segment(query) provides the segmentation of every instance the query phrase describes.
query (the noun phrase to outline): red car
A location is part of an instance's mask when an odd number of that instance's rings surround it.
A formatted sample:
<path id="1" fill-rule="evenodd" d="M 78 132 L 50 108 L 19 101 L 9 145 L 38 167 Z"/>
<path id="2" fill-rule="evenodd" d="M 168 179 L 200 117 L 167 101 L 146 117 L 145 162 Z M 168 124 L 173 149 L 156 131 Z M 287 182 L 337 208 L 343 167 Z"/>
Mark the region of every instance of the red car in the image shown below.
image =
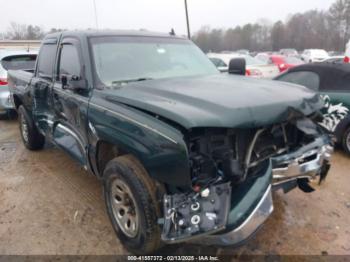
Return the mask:
<path id="1" fill-rule="evenodd" d="M 273 55 L 270 57 L 273 63 L 278 66 L 278 67 L 281 73 L 282 72 L 290 68 L 300 65 L 305 63 L 300 59 L 296 57 L 292 56 Z"/>
<path id="2" fill-rule="evenodd" d="M 288 69 L 305 63 L 300 59 L 294 56 L 273 55 L 268 54 L 264 53 L 265 54 L 259 54 L 255 57 L 267 63 L 271 64 L 275 64 L 279 68 L 280 72 L 283 72 Z"/>

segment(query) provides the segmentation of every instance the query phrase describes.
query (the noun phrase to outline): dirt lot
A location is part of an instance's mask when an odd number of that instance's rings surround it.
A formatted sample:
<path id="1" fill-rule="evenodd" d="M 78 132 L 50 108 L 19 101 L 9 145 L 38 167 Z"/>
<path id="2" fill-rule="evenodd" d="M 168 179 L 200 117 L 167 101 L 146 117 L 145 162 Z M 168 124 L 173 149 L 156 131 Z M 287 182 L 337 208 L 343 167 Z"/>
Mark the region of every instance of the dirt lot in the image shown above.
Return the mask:
<path id="1" fill-rule="evenodd" d="M 113 233 L 106 213 L 99 181 L 81 168 L 62 151 L 49 146 L 44 151 L 32 153 L 26 150 L 20 140 L 16 121 L 0 121 L 0 255 L 13 254 L 85 254 L 127 254 Z M 239 255 L 262 254 L 294 255 L 301 254 L 350 254 L 350 228 L 349 224 L 350 210 L 350 159 L 338 151 L 334 156 L 332 170 L 326 183 L 316 192 L 308 195 L 296 190 L 287 195 L 278 192 L 274 195 L 275 211 L 262 229 L 245 246 L 238 248 L 221 248 L 180 245 L 164 248 L 160 253 L 167 254 L 233 254 Z"/>

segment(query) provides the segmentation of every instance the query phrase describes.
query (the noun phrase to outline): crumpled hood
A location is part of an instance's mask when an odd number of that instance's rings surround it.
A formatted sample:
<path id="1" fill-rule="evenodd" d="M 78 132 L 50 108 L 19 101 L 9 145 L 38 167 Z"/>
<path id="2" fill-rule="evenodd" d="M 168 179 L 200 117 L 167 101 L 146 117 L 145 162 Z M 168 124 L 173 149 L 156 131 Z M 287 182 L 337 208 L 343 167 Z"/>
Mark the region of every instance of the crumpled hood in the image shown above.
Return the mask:
<path id="1" fill-rule="evenodd" d="M 308 116 L 323 107 L 323 102 L 317 94 L 301 86 L 276 81 L 260 80 L 239 76 L 219 74 L 216 75 L 155 80 L 134 83 L 118 88 L 106 90 L 106 99 L 110 102 L 123 104 L 148 111 L 173 121 L 188 129 L 196 127 L 214 127 L 237 128 L 260 127 L 280 122 L 286 120 L 290 111 L 296 111 Z"/>

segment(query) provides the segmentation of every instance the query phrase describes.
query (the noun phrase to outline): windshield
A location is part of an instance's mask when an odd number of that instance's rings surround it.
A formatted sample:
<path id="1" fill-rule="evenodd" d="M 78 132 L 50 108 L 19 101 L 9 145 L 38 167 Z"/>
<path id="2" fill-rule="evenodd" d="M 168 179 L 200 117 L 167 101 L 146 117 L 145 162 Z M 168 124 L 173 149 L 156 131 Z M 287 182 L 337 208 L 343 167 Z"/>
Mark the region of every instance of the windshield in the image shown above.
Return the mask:
<path id="1" fill-rule="evenodd" d="M 218 70 L 199 48 L 187 40 L 161 37 L 116 37 L 96 37 L 90 39 L 97 78 L 102 85 L 110 86 L 115 84 L 155 79 L 215 74 L 219 74 Z"/>
<path id="2" fill-rule="evenodd" d="M 246 61 L 246 63 L 248 66 L 259 65 L 265 65 L 268 63 L 265 61 L 263 61 L 253 57 L 249 55 L 248 55 L 244 56 L 244 57 Z"/>

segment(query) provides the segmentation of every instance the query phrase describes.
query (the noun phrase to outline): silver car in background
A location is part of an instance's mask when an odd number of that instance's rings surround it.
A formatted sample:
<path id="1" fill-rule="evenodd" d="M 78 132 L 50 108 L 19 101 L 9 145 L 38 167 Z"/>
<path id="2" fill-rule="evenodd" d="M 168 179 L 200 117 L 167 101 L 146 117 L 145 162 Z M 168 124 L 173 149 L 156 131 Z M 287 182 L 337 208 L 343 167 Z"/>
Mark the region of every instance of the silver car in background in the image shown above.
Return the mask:
<path id="1" fill-rule="evenodd" d="M 35 68 L 34 67 L 38 50 L 34 50 L 14 49 L 13 50 L 7 49 L 0 49 L 0 118 L 4 118 L 11 115 L 12 111 L 14 111 L 14 107 L 10 97 L 10 92 L 8 87 L 7 76 L 7 71 L 11 69 L 12 70 L 18 70 L 16 69 L 22 70 Z"/>

